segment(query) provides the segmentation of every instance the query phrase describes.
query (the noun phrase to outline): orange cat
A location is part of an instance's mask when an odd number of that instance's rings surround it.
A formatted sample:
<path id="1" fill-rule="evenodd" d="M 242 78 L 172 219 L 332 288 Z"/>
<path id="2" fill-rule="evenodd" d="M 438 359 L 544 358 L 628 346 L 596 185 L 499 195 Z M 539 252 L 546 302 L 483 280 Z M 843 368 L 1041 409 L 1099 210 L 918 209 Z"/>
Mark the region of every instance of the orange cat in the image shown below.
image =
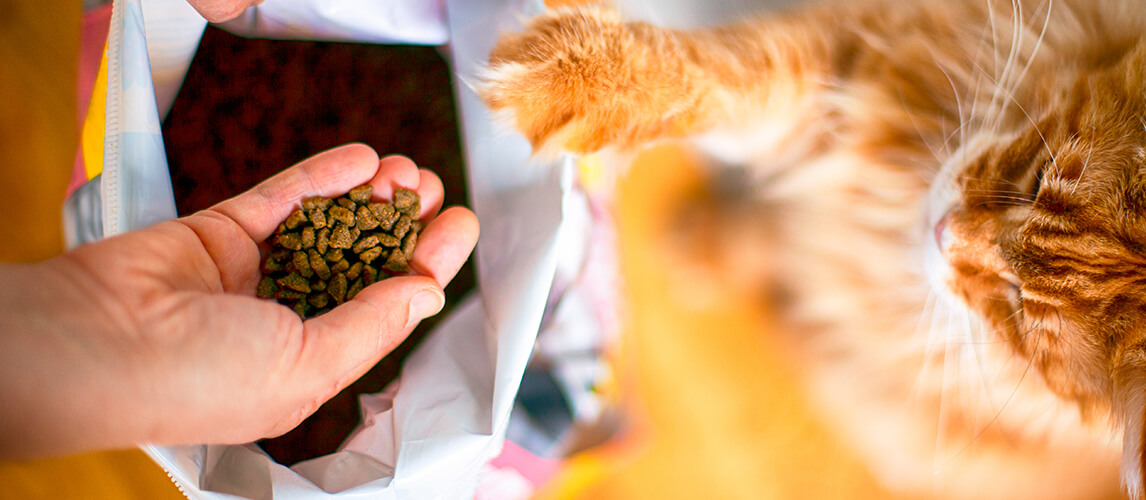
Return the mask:
<path id="1" fill-rule="evenodd" d="M 707 243 L 733 245 L 718 254 L 757 257 L 724 263 L 732 274 L 743 267 L 769 269 L 757 284 L 778 302 L 787 343 L 803 368 L 804 384 L 827 420 L 890 488 L 908 494 L 949 498 L 1107 498 L 1119 496 L 1119 483 L 1132 498 L 1143 497 L 1146 451 L 1146 8 L 1141 0 L 925 0 L 835 3 L 704 30 L 678 31 L 627 21 L 602 6 L 559 10 L 534 20 L 524 33 L 505 35 L 491 54 L 490 67 L 477 89 L 485 102 L 531 140 L 538 151 L 628 149 L 664 139 L 686 139 L 724 163 L 744 167 L 745 179 L 708 209 L 721 237 Z"/>

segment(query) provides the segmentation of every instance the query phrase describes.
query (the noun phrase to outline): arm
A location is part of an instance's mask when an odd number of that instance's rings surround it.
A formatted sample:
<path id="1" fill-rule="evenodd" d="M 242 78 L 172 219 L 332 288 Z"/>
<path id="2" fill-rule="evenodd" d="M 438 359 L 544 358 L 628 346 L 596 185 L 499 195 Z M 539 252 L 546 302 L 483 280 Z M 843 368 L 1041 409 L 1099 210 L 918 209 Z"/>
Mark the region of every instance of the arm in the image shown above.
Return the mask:
<path id="1" fill-rule="evenodd" d="M 456 273 L 477 241 L 477 221 L 469 210 L 455 208 L 440 212 L 443 190 L 437 177 L 399 156 L 381 159 L 367 147 L 356 145 L 334 149 L 307 160 L 239 196 L 197 214 L 78 248 L 60 257 L 34 265 L 0 267 L 0 389 L 0 457 L 23 458 L 152 443 L 239 443 L 285 433 L 357 378 L 402 341 L 420 320 L 439 311 L 443 302 L 442 288 Z M 259 274 L 259 245 L 304 197 L 337 195 L 368 181 L 383 199 L 398 185 L 418 191 L 423 201 L 422 220 L 428 223 L 411 260 L 412 274 L 377 282 L 330 313 L 303 322 L 286 307 L 253 297 Z"/>

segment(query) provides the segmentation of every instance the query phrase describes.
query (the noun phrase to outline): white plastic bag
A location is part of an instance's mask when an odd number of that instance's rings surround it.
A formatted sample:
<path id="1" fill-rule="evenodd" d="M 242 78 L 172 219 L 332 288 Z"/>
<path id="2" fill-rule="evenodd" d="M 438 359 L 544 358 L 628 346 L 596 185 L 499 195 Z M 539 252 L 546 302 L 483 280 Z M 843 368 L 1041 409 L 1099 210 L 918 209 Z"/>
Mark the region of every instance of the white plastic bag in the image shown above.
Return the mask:
<path id="1" fill-rule="evenodd" d="M 398 381 L 381 394 L 362 396 L 363 425 L 349 438 L 340 452 L 286 467 L 274 462 L 256 446 L 144 446 L 190 498 L 394 498 L 471 498 L 483 466 L 500 451 L 521 375 L 530 355 L 559 257 L 566 210 L 578 210 L 572 191 L 572 160 L 566 157 L 548 168 L 527 166 L 530 150 L 526 140 L 493 127 L 487 112 L 468 88 L 458 80 L 457 97 L 462 117 L 472 205 L 483 225 L 478 251 L 479 294 L 467 300 L 409 356 Z M 141 228 L 176 215 L 159 124 L 185 72 L 205 24 L 182 0 L 115 0 L 106 62 L 107 94 L 103 163 L 98 177 L 71 197 L 66 208 L 71 244 Z M 541 10 L 539 0 L 458 0 L 439 3 L 410 0 L 393 1 L 281 2 L 270 0 L 226 27 L 257 35 L 438 43 L 449 33 L 451 58 L 459 78 L 474 75 L 500 32 L 517 28 L 519 21 Z M 395 12 L 426 14 L 417 23 Z"/>

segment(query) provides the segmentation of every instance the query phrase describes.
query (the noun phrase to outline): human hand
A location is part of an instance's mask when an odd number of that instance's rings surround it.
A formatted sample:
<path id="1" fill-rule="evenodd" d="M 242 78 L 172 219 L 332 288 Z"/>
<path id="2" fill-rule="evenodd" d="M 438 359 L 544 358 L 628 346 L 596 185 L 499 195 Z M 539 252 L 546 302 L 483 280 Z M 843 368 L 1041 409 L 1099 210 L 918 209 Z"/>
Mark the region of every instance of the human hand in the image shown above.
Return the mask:
<path id="1" fill-rule="evenodd" d="M 211 22 L 224 22 L 233 19 L 249 7 L 260 4 L 265 0 L 188 0 L 189 4 L 194 8 L 207 20 Z"/>
<path id="2" fill-rule="evenodd" d="M 420 320 L 439 311 L 443 303 L 442 288 L 456 273 L 475 245 L 479 228 L 474 214 L 461 207 L 440 212 L 444 187 L 435 175 L 398 156 L 381 159 L 367 146 L 350 145 L 328 151 L 297 164 L 240 196 L 193 215 L 81 247 L 58 258 L 34 265 L 0 268 L 0 281 L 25 286 L 0 290 L 0 420 L 8 429 L 0 433 L 0 455 L 33 456 L 151 443 L 239 443 L 286 433 L 397 346 Z M 369 181 L 377 198 L 389 198 L 395 186 L 416 190 L 422 198 L 421 220 L 427 223 L 410 262 L 412 274 L 379 281 L 325 315 L 302 321 L 288 308 L 256 297 L 261 243 L 305 197 L 339 195 Z"/>

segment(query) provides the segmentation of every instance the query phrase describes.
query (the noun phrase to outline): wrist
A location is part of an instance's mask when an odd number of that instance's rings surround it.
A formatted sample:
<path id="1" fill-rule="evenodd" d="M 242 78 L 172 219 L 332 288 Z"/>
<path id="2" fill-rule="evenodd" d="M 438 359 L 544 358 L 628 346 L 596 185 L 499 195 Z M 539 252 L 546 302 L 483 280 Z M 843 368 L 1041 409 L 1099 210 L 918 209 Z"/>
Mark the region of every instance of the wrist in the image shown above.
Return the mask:
<path id="1" fill-rule="evenodd" d="M 124 424 L 143 415 L 124 414 L 125 381 L 121 367 L 110 366 L 118 326 L 106 286 L 74 259 L 64 256 L 33 265 L 13 265 L 0 267 L 0 281 L 4 286 L 0 293 L 0 420 L 6 423 L 0 433 L 0 456 L 27 458 L 71 453 L 100 448 L 125 447 L 135 443 Z"/>

